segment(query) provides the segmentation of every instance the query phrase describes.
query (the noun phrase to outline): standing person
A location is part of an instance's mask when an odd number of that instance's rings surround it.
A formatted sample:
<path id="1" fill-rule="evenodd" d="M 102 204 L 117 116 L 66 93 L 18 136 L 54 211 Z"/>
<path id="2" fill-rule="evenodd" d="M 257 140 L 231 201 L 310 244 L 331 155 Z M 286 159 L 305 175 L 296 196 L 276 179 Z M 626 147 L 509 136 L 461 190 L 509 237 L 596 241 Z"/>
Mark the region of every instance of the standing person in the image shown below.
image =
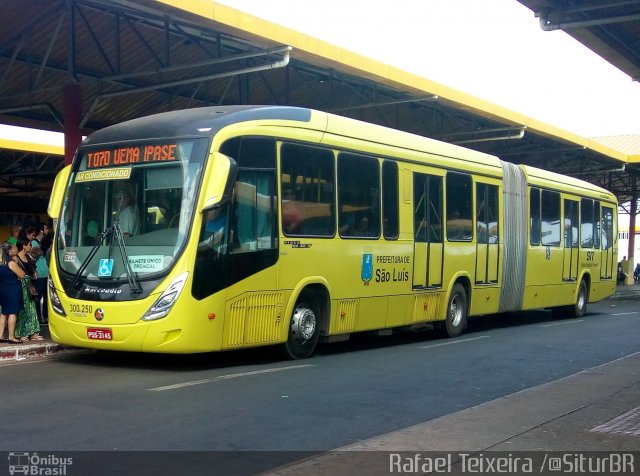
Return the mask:
<path id="1" fill-rule="evenodd" d="M 622 285 L 627 277 L 627 275 L 624 270 L 624 266 L 623 264 L 626 260 L 626 255 L 623 260 L 623 261 L 618 262 L 617 271 L 617 285 Z"/>
<path id="2" fill-rule="evenodd" d="M 15 245 L 17 241 L 18 237 L 22 230 L 22 225 L 13 225 L 11 228 L 11 234 L 9 238 L 8 237 L 7 242 L 13 245 Z"/>
<path id="3" fill-rule="evenodd" d="M 26 274 L 21 281 L 22 291 L 23 309 L 18 313 L 15 331 L 15 336 L 19 338 L 24 342 L 28 340 L 43 340 L 42 336 L 39 335 L 40 327 L 37 314 L 35 301 L 32 296 L 33 280 L 37 279 L 37 274 L 35 270 L 35 260 L 30 256 L 31 246 L 31 241 L 26 241 L 18 240 L 16 245 L 18 252 L 16 258 L 18 264 Z"/>
<path id="4" fill-rule="evenodd" d="M 36 310 L 40 324 L 47 324 L 48 320 L 47 307 L 47 282 L 49 271 L 47 259 L 41 247 L 32 245 L 32 250 L 30 254 L 35 260 L 35 269 L 37 278 L 33 279 L 33 284 L 37 292 L 37 296 L 35 300 Z"/>
<path id="5" fill-rule="evenodd" d="M 35 235 L 33 239 L 32 240 L 32 245 L 35 249 L 35 247 L 40 247 L 41 245 L 42 240 L 46 234 L 47 229 L 47 225 L 43 224 L 44 223 L 39 223 L 39 224 L 35 226 Z"/>
<path id="6" fill-rule="evenodd" d="M 31 254 L 35 260 L 35 264 L 37 276 L 33 283 L 38 294 L 36 301 L 36 310 L 40 324 L 44 325 L 48 323 L 47 306 L 47 297 L 46 286 L 49 273 L 48 262 L 45 253 L 43 241 L 48 231 L 47 225 L 40 223 L 35 227 L 36 231 L 35 236 L 31 242 L 32 247 Z"/>
<path id="7" fill-rule="evenodd" d="M 37 231 L 35 227 L 30 225 L 31 226 L 23 227 L 19 233 L 18 238 L 24 241 L 27 241 L 32 242 L 34 239 L 37 233 Z"/>
<path id="8" fill-rule="evenodd" d="M 53 238 L 54 234 L 53 230 L 47 226 L 47 230 L 43 237 L 40 241 L 40 245 L 42 249 L 46 257 L 53 242 Z"/>
<path id="9" fill-rule="evenodd" d="M 5 241 L 0 247 L 0 304 L 2 308 L 0 315 L 0 340 L 12 344 L 18 344 L 22 341 L 15 337 L 15 331 L 17 315 L 23 306 L 22 291 L 20 281 L 25 275 L 24 272 L 14 260 L 13 257 L 17 255 L 17 247 Z M 7 340 L 3 339 L 5 326 L 8 326 L 8 331 Z"/>

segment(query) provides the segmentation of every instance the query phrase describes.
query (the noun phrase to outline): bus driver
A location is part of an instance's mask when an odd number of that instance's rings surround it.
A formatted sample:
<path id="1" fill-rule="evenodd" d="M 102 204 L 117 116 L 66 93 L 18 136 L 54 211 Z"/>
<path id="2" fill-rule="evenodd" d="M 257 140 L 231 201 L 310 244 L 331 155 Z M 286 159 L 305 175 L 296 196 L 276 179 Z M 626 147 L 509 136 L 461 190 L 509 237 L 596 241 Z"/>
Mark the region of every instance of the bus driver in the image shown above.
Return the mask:
<path id="1" fill-rule="evenodd" d="M 116 215 L 119 222 L 122 233 L 125 238 L 139 234 L 139 223 L 136 211 L 135 206 L 131 204 L 131 194 L 125 190 L 120 191 L 116 191 L 113 197 L 114 201 L 114 207 L 116 211 Z"/>

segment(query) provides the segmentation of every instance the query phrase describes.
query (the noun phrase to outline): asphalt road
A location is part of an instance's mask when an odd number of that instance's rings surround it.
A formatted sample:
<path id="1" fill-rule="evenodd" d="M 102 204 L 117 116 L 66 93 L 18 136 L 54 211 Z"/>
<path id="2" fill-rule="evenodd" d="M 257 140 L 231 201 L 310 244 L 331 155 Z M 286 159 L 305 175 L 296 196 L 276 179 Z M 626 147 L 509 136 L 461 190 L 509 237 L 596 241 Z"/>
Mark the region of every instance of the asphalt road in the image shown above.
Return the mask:
<path id="1" fill-rule="evenodd" d="M 588 314 L 582 319 L 553 320 L 550 312 L 540 311 L 471 319 L 468 331 L 457 339 L 442 339 L 432 332 L 386 337 L 359 336 L 346 343 L 322 345 L 313 358 L 300 361 L 283 361 L 264 349 L 192 356 L 176 356 L 97 352 L 53 360 L 6 364 L 0 367 L 1 394 L 0 411 L 3 437 L 0 441 L 0 451 L 249 451 L 273 451 L 268 467 L 297 458 L 285 452 L 316 452 L 329 450 L 426 421 L 590 368 L 640 351 L 640 311 L 636 301 L 612 300 L 590 305 Z"/>

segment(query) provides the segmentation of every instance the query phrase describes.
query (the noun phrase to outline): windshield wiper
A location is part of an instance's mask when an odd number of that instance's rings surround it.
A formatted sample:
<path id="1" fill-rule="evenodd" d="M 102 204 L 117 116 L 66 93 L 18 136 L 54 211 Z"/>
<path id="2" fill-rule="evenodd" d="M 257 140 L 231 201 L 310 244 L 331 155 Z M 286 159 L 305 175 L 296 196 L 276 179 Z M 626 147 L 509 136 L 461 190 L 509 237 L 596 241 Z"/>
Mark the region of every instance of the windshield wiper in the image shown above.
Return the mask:
<path id="1" fill-rule="evenodd" d="M 100 236 L 98 240 L 95 245 L 94 245 L 76 273 L 73 280 L 71 284 L 71 289 L 78 291 L 77 285 L 80 279 L 87 267 L 91 260 L 95 255 L 102 244 L 106 238 L 112 234 L 114 230 L 113 225 L 104 231 Z"/>
<path id="2" fill-rule="evenodd" d="M 77 286 L 81 277 L 92 259 L 106 238 L 115 235 L 122 257 L 126 274 L 132 293 L 139 294 L 143 291 L 138 278 L 132 270 L 129 262 L 123 235 L 118 220 L 102 233 L 98 241 L 92 248 L 75 275 L 71 285 L 71 289 L 77 290 Z M 112 252 L 113 238 L 110 243 L 109 258 L 111 258 Z"/>
<path id="3" fill-rule="evenodd" d="M 115 234 L 120 250 L 122 258 L 124 262 L 124 266 L 127 277 L 132 293 L 140 294 L 143 290 L 142 289 L 139 281 L 136 275 L 132 270 L 129 262 L 123 235 L 118 219 L 112 226 L 114 230 Z"/>

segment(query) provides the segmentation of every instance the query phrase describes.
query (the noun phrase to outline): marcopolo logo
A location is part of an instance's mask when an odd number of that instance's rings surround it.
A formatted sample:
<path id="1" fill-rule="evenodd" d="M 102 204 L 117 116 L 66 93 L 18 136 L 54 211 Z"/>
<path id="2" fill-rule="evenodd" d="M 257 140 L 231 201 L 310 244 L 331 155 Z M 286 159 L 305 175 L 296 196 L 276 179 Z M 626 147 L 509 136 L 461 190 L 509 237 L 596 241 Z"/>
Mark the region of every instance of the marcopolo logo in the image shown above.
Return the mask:
<path id="1" fill-rule="evenodd" d="M 99 308 L 95 310 L 94 316 L 97 321 L 101 321 L 104 317 L 104 313 L 103 309 Z"/>
<path id="2" fill-rule="evenodd" d="M 121 294 L 122 290 L 119 288 L 100 288 L 92 286 L 86 285 L 85 286 L 83 291 L 86 293 L 97 294 Z"/>
<path id="3" fill-rule="evenodd" d="M 67 467 L 73 464 L 72 458 L 68 457 L 60 457 L 52 454 L 40 455 L 36 452 L 32 453 L 26 452 L 9 452 L 8 458 L 9 470 L 10 475 L 14 475 L 18 474 L 40 476 L 63 476 L 67 475 Z"/>

